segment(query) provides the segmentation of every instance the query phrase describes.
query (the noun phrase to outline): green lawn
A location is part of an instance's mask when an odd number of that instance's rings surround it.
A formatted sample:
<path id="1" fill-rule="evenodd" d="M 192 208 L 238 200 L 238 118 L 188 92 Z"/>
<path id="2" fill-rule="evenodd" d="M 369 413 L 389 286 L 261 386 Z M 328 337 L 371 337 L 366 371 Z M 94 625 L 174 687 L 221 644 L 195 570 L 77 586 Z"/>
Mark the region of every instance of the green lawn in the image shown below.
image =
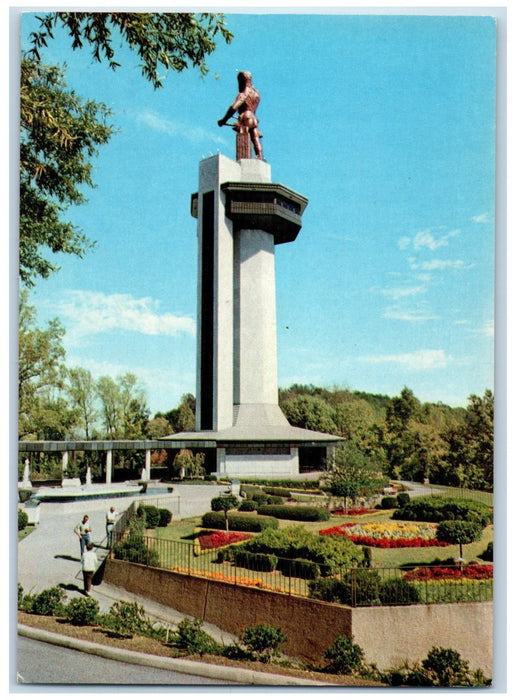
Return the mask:
<path id="1" fill-rule="evenodd" d="M 446 547 L 431 547 L 391 549 L 371 548 L 373 565 L 377 567 L 391 567 L 396 568 L 404 564 L 429 563 L 437 559 L 444 560 L 459 556 L 459 545 L 453 545 Z M 280 528 L 301 525 L 310 532 L 317 533 L 322 529 L 347 522 L 381 522 L 390 521 L 393 511 L 389 510 L 361 516 L 332 516 L 329 521 L 321 522 L 308 522 L 300 523 L 295 521 L 283 520 L 278 521 Z M 185 543 L 192 542 L 195 528 L 201 525 L 201 516 L 174 521 L 165 528 L 157 528 L 146 533 L 150 536 L 159 540 L 181 541 Z M 463 546 L 463 557 L 467 560 L 479 557 L 485 550 L 489 542 L 493 540 L 493 525 L 484 528 L 481 541 Z M 166 556 L 169 564 L 178 558 L 185 564 L 187 545 L 174 548 L 174 555 L 171 547 Z M 210 561 L 216 557 L 212 552 L 195 558 L 202 567 L 206 567 Z M 210 565 L 209 569 L 220 570 L 220 565 Z M 361 549 L 360 544 L 356 547 Z"/>

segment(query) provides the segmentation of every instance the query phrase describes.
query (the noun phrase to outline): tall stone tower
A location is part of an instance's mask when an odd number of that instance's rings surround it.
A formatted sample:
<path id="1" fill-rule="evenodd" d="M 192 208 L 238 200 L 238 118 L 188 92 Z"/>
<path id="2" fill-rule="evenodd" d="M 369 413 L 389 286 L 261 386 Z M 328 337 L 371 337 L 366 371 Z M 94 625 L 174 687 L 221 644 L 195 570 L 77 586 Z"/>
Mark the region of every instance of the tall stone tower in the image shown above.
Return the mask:
<path id="1" fill-rule="evenodd" d="M 196 431 L 169 436 L 181 447 L 216 449 L 216 472 L 221 475 L 290 476 L 299 473 L 299 448 L 326 450 L 340 438 L 290 426 L 278 404 L 275 268 L 275 246 L 295 240 L 301 228 L 303 212 L 308 202 L 306 198 L 283 185 L 272 182 L 270 165 L 263 161 L 255 112 L 259 98 L 250 81 L 250 73 L 238 74 L 241 91 L 223 119 L 218 122 L 222 126 L 237 109 L 240 115 L 234 127 L 237 132 L 237 158 L 232 160 L 220 154 L 201 161 L 199 168 L 199 186 L 191 201 L 191 213 L 197 220 L 198 257 Z M 257 158 L 250 158 L 252 140 Z"/>
<path id="2" fill-rule="evenodd" d="M 307 203 L 307 199 L 281 185 L 271 183 L 269 165 L 263 161 L 248 159 L 232 161 L 221 154 L 200 162 L 199 193 L 194 195 L 192 211 L 198 220 L 198 313 L 197 400 L 196 430 L 223 430 L 235 425 L 289 425 L 278 405 L 275 272 L 275 245 L 295 240 L 301 226 L 301 216 Z"/>

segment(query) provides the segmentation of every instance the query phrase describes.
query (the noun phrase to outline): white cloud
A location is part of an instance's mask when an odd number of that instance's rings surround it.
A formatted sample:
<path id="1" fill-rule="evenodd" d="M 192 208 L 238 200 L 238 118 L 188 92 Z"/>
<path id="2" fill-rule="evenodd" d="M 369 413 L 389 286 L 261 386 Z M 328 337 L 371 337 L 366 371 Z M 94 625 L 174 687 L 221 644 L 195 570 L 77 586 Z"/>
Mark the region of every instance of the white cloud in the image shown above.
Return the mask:
<path id="1" fill-rule="evenodd" d="M 489 216 L 488 212 L 485 212 L 479 215 L 475 216 L 474 215 L 471 219 L 473 222 L 481 224 L 484 223 L 488 223 L 489 221 Z"/>
<path id="2" fill-rule="evenodd" d="M 428 228 L 418 232 L 412 237 L 405 236 L 399 239 L 398 246 L 401 249 L 406 249 L 411 247 L 415 250 L 427 249 L 433 251 L 444 246 L 447 246 L 450 238 L 460 235 L 460 229 L 455 229 L 443 235 L 434 233 L 431 228 Z"/>
<path id="3" fill-rule="evenodd" d="M 54 305 L 58 315 L 66 319 L 67 339 L 75 343 L 78 339 L 109 331 L 120 330 L 131 331 L 145 335 L 158 336 L 195 335 L 195 322 L 191 317 L 159 312 L 159 302 L 149 297 L 137 299 L 128 294 L 107 294 L 82 290 L 72 290 L 63 294 L 63 298 Z"/>
<path id="4" fill-rule="evenodd" d="M 403 321 L 412 322 L 419 322 L 433 320 L 437 320 L 438 317 L 428 311 L 422 306 L 413 309 L 401 308 L 397 306 L 391 306 L 386 308 L 382 316 L 383 318 Z"/>
<path id="5" fill-rule="evenodd" d="M 379 364 L 395 364 L 403 366 L 406 369 L 416 371 L 422 371 L 438 369 L 442 369 L 446 367 L 451 358 L 447 356 L 444 350 L 419 350 L 410 353 L 378 355 L 364 356 L 359 359 L 365 362 Z"/>
<path id="6" fill-rule="evenodd" d="M 417 295 L 424 293 L 426 290 L 426 286 L 418 285 L 420 286 L 404 287 L 395 287 L 387 288 L 380 290 L 383 295 L 388 297 L 394 300 L 398 300 L 400 299 Z"/>
<path id="7" fill-rule="evenodd" d="M 458 270 L 471 269 L 473 265 L 468 265 L 462 260 L 438 259 L 428 260 L 430 261 L 417 262 L 415 258 L 409 258 L 409 265 L 412 270 L 417 270 L 430 271 L 450 269 Z"/>
<path id="8" fill-rule="evenodd" d="M 173 137 L 185 138 L 191 142 L 198 143 L 209 141 L 221 144 L 225 143 L 224 139 L 215 135 L 212 131 L 208 131 L 200 127 L 192 127 L 188 125 L 165 118 L 153 111 L 148 110 L 143 112 L 138 115 L 137 120 L 155 130 L 166 134 Z"/>

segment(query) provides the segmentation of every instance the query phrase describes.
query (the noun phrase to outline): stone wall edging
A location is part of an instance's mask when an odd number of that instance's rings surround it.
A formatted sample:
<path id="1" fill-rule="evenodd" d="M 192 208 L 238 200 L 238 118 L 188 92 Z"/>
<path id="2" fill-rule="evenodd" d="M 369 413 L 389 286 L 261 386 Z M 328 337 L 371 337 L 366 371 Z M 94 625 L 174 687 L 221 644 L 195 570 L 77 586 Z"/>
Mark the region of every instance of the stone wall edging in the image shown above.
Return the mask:
<path id="1" fill-rule="evenodd" d="M 281 627 L 287 636 L 287 642 L 282 649 L 285 653 L 313 663 L 322 662 L 325 650 L 334 642 L 336 636 L 344 634 L 350 636 L 363 648 L 366 660 L 382 669 L 394 668 L 406 661 L 413 663 L 424 658 L 433 646 L 453 647 L 468 661 L 472 670 L 479 668 L 489 677 L 492 673 L 493 601 L 484 602 L 399 606 L 381 606 L 356 608 L 203 578 L 114 559 L 108 559 L 104 574 L 105 581 L 173 608 L 187 615 L 202 619 L 238 637 L 246 627 L 262 623 Z"/>

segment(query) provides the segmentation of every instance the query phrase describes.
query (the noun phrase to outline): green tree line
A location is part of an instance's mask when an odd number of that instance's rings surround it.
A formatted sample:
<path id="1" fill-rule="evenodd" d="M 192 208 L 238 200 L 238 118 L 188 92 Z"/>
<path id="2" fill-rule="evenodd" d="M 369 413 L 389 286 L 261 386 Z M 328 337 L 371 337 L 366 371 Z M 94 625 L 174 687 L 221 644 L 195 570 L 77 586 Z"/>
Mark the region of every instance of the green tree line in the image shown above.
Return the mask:
<path id="1" fill-rule="evenodd" d="M 399 479 L 412 480 L 490 490 L 493 484 L 494 417 L 494 395 L 487 389 L 483 396 L 470 395 L 466 408 L 454 408 L 442 403 L 420 402 L 406 386 L 396 397 L 337 388 L 332 390 L 308 385 L 295 385 L 279 391 L 279 404 L 292 426 L 343 436 L 345 447 L 337 454 L 340 474 L 351 476 L 349 487 L 367 472 Z M 130 439 L 157 438 L 174 433 L 193 430 L 195 426 L 195 396 L 185 393 L 177 407 L 158 413 L 151 419 L 144 388 L 134 374 L 129 373 L 113 378 L 105 375 L 95 380 L 90 371 L 80 367 L 66 367 L 63 340 L 65 332 L 58 319 L 51 320 L 43 330 L 37 326 L 35 309 L 28 302 L 28 296 L 25 290 L 20 297 L 19 364 L 19 439 Z"/>
<path id="2" fill-rule="evenodd" d="M 339 453 L 340 469 L 349 473 L 357 469 L 363 471 L 366 457 L 372 473 L 378 472 L 395 479 L 422 481 L 426 478 L 432 483 L 491 490 L 493 483 L 494 441 L 494 394 L 487 389 L 482 396 L 470 395 L 467 407 L 451 407 L 443 403 L 420 402 L 407 386 L 395 397 L 337 388 L 333 390 L 307 385 L 295 385 L 279 392 L 280 405 L 290 423 L 295 426 L 339 435 L 346 439 L 346 456 Z"/>

